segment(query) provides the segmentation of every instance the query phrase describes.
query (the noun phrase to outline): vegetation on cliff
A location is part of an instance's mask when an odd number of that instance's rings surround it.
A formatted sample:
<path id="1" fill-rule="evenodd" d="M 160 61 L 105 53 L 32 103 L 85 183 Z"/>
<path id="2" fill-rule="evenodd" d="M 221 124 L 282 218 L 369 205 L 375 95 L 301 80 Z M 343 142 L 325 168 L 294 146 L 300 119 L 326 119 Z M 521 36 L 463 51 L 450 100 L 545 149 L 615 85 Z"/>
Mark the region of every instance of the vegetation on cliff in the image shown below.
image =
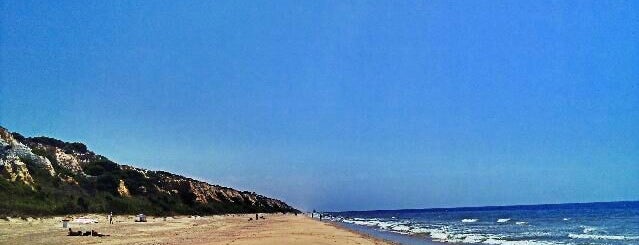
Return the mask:
<path id="1" fill-rule="evenodd" d="M 187 214 L 211 214 L 267 212 L 298 212 L 294 208 L 281 201 L 256 194 L 210 184 L 162 171 L 152 171 L 119 164 L 92 152 L 83 143 L 70 143 L 47 137 L 38 137 L 28 138 L 16 133 L 11 133 L 0 126 L 0 215 L 45 215 L 96 212 L 100 213 L 111 212 L 123 214 L 144 213 L 158 215 Z"/>

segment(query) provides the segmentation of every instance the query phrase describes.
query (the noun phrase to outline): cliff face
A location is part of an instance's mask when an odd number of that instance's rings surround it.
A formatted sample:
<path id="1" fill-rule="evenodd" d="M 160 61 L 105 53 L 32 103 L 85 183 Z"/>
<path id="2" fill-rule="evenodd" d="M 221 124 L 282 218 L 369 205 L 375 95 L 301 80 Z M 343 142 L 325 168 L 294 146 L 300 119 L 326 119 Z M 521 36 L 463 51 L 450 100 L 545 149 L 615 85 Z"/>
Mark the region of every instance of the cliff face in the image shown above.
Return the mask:
<path id="1" fill-rule="evenodd" d="M 2 177 L 12 182 L 20 182 L 30 187 L 34 187 L 34 180 L 28 170 L 26 162 L 29 162 L 49 173 L 49 175 L 54 176 L 55 172 L 51 163 L 47 158 L 34 154 L 29 147 L 15 139 L 12 134 L 0 126 L 0 172 L 2 173 Z"/>
<path id="2" fill-rule="evenodd" d="M 162 171 L 153 171 L 115 163 L 105 157 L 88 150 L 84 144 L 66 142 L 46 137 L 33 137 L 29 138 L 0 127 L 0 214 L 47 214 L 89 212 L 140 213 L 159 214 L 195 214 L 270 212 L 296 212 L 294 208 L 281 201 L 252 193 L 215 185 Z"/>

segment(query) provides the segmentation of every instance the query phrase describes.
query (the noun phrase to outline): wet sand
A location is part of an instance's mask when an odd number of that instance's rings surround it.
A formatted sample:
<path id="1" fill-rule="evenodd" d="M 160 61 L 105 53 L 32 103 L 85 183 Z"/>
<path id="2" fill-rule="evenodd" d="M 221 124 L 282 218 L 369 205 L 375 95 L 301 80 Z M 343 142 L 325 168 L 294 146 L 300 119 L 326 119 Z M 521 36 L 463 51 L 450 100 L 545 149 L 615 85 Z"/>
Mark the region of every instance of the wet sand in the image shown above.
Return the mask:
<path id="1" fill-rule="evenodd" d="M 97 219 L 99 223 L 89 225 L 70 223 L 70 227 L 74 230 L 80 229 L 84 231 L 93 229 L 103 234 L 109 234 L 109 237 L 77 237 L 67 236 L 67 229 L 62 228 L 62 217 L 55 217 L 39 219 L 20 219 L 0 220 L 0 244 L 233 244 L 237 245 L 260 244 L 372 244 L 389 244 L 389 243 L 327 223 L 314 220 L 302 215 L 264 215 L 265 219 L 261 219 L 257 221 L 247 221 L 254 215 L 236 215 L 197 217 L 169 217 L 166 221 L 161 217 L 147 217 L 148 222 L 142 223 L 134 222 L 134 216 L 116 216 L 113 224 L 109 224 L 105 215 L 86 215 L 86 217 Z"/>

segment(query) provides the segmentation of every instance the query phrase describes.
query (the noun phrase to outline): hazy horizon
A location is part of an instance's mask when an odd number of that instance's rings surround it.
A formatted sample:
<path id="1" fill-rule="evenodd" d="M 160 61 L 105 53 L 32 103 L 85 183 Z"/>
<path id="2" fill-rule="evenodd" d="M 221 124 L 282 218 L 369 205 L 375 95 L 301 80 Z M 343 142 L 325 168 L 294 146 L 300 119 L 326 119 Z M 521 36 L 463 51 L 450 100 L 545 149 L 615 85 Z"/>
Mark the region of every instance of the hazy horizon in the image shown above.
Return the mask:
<path id="1" fill-rule="evenodd" d="M 155 170 L 163 170 L 280 199 L 298 208 L 339 211 L 622 201 L 639 201 L 639 4 L 632 1 L 485 1 L 463 2 L 433 1 L 379 2 L 353 1 L 284 1 L 274 4 L 264 1 L 171 2 L 95 2 L 91 3 L 3 1 L 0 43 L 0 125 L 26 136 L 45 136 L 84 143 L 93 151 L 117 162 Z"/>

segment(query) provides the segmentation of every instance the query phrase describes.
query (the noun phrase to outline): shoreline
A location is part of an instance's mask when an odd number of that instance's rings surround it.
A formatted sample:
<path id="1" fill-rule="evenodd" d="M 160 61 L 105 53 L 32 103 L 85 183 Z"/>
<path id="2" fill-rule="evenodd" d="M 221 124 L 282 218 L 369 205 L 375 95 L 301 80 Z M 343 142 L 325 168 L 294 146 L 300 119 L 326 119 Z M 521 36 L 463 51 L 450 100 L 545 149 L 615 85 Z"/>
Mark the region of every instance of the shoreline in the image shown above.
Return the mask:
<path id="1" fill-rule="evenodd" d="M 358 231 L 353 229 L 349 229 L 349 228 L 344 226 L 339 223 L 332 221 L 319 221 L 317 220 L 315 221 L 325 223 L 337 229 L 339 229 L 348 232 L 355 233 L 359 235 L 368 239 L 370 239 L 380 243 L 381 244 L 387 244 L 400 245 L 401 243 L 392 240 L 386 239 L 369 234 L 365 232 Z"/>
<path id="2" fill-rule="evenodd" d="M 404 234 L 388 231 L 379 230 L 374 228 L 359 225 L 347 224 L 339 222 L 333 221 L 327 221 L 332 225 L 339 229 L 343 229 L 360 234 L 361 235 L 389 243 L 390 244 L 415 245 L 439 245 L 448 244 L 441 242 L 435 241 L 428 237 L 406 234 Z M 465 243 L 456 243 L 461 245 L 465 245 Z"/>

